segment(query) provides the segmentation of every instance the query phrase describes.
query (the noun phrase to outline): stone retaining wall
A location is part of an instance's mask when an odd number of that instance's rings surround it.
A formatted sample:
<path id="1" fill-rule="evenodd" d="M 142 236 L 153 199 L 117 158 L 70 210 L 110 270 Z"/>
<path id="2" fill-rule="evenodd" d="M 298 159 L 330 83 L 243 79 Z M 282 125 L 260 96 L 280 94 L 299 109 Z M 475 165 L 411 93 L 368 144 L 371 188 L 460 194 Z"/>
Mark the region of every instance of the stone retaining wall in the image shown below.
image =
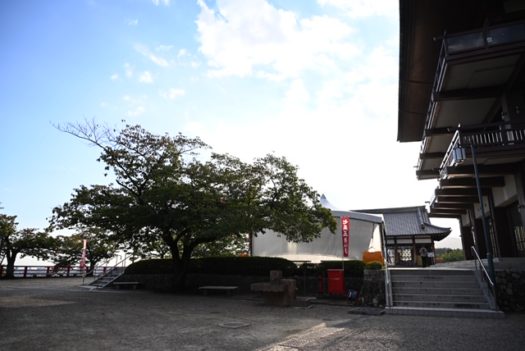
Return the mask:
<path id="1" fill-rule="evenodd" d="M 252 276 L 230 275 L 206 274 L 188 274 L 186 281 L 186 286 L 188 290 L 196 290 L 199 286 L 210 285 L 218 285 L 237 286 L 239 287 L 238 292 L 250 292 L 250 286 L 252 283 L 269 281 L 267 276 Z M 141 283 L 142 287 L 148 290 L 163 291 L 172 291 L 173 281 L 172 275 L 166 274 L 125 274 L 116 281 L 136 281 Z"/>
<path id="2" fill-rule="evenodd" d="M 496 290 L 497 302 L 500 309 L 506 312 L 525 312 L 525 271 L 512 271 L 506 270 L 504 271 L 496 271 Z"/>
<path id="3" fill-rule="evenodd" d="M 363 284 L 362 288 L 360 292 L 359 297 L 360 302 L 364 305 L 377 307 L 380 306 L 385 306 L 385 270 L 367 270 L 365 269 L 364 273 Z"/>

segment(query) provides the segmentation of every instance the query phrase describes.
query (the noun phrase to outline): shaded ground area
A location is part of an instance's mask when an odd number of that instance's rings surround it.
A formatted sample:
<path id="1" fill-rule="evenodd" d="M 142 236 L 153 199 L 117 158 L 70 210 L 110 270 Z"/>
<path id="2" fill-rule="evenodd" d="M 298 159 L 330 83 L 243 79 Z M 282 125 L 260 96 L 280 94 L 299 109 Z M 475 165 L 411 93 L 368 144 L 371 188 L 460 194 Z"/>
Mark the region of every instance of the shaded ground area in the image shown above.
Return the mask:
<path id="1" fill-rule="evenodd" d="M 249 296 L 196 296 L 164 294 L 143 291 L 113 290 L 90 291 L 77 286 L 82 282 L 77 279 L 36 279 L 34 280 L 0 281 L 0 350 L 223 350 L 410 350 L 519 350 L 525 342 L 525 315 L 510 315 L 500 320 L 456 318 L 357 315 L 348 313 L 350 306 L 314 305 L 309 308 L 280 308 L 263 306 L 260 300 Z"/>

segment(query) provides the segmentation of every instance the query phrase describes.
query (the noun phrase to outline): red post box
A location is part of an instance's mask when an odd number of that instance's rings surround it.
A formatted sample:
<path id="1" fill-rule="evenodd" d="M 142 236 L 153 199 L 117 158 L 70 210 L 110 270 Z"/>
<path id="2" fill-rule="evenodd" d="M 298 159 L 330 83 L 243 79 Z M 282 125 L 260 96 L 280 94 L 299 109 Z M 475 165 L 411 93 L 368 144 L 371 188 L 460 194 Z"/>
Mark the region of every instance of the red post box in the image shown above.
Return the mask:
<path id="1" fill-rule="evenodd" d="M 329 295 L 345 296 L 344 269 L 327 269 L 328 281 L 328 285 L 327 289 Z"/>

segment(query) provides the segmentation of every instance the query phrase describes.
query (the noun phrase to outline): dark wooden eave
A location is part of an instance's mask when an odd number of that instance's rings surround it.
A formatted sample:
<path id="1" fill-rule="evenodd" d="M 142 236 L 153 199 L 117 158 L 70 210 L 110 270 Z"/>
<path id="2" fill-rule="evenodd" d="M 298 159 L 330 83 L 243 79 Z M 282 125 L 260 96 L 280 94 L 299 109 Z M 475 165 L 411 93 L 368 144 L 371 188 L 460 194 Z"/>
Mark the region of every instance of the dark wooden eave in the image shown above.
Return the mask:
<path id="1" fill-rule="evenodd" d="M 444 91 L 432 94 L 432 99 L 435 101 L 460 100 L 476 99 L 485 98 L 500 97 L 505 87 L 499 86 L 494 87 L 487 87 L 472 89 L 463 89 Z"/>
<path id="2" fill-rule="evenodd" d="M 517 164 L 494 164 L 492 165 L 478 165 L 478 171 L 480 175 L 485 176 L 502 176 L 515 173 L 517 170 Z M 474 177 L 475 175 L 474 169 L 472 165 L 464 165 L 466 166 L 447 167 L 447 173 L 449 177 Z"/>
<path id="3" fill-rule="evenodd" d="M 420 170 L 416 171 L 416 175 L 418 179 L 425 178 L 438 178 L 440 174 L 438 169 L 434 169 L 432 170 Z"/>
<path id="4" fill-rule="evenodd" d="M 464 204 L 462 203 L 470 204 L 478 202 L 479 200 L 477 196 L 455 196 L 439 195 L 441 196 L 436 196 L 436 198 L 435 202 L 440 203 L 450 203 L 452 204 L 457 203 Z"/>
<path id="5" fill-rule="evenodd" d="M 455 209 L 431 209 L 429 213 L 430 214 L 438 214 L 455 215 L 459 216 L 467 213 L 468 208 L 457 208 Z"/>
<path id="6" fill-rule="evenodd" d="M 493 23 L 504 14 L 504 1 L 491 0 L 400 0 L 400 43 L 399 76 L 398 125 L 398 133 L 397 140 L 403 142 L 418 141 L 422 140 L 428 104 L 430 100 L 440 47 L 440 41 L 432 39 L 442 37 L 444 32 L 455 33 L 482 27 L 488 18 Z"/>
<path id="7" fill-rule="evenodd" d="M 454 209 L 452 210 L 459 209 L 468 209 L 472 207 L 472 203 L 435 203 L 431 205 L 430 209 L 433 210 L 441 210 Z"/>
<path id="8" fill-rule="evenodd" d="M 478 195 L 477 190 L 477 189 L 472 188 L 458 189 L 454 188 L 450 189 L 442 189 L 439 188 L 435 189 L 435 195 L 438 196 L 442 195 L 451 196 L 461 197 L 464 196 L 469 196 L 469 197 Z M 490 188 L 482 188 L 481 191 L 482 191 L 482 195 L 485 196 L 489 194 L 490 192 Z"/>
<path id="9" fill-rule="evenodd" d="M 438 127 L 430 129 L 425 129 L 424 132 L 424 136 L 426 137 L 430 136 L 439 135 L 454 134 L 457 129 L 457 127 L 454 127 L 450 126 L 448 127 Z"/>
<path id="10" fill-rule="evenodd" d="M 461 214 L 454 214 L 456 213 L 451 214 L 437 213 L 431 213 L 433 212 L 429 213 L 429 217 L 436 218 L 452 218 L 459 219 L 461 218 Z"/>
<path id="11" fill-rule="evenodd" d="M 475 178 L 450 178 L 448 179 L 443 179 L 439 181 L 440 188 L 476 188 L 477 186 Z M 505 181 L 503 175 L 498 177 L 484 177 L 479 179 L 481 187 L 501 187 L 505 185 Z"/>
<path id="12" fill-rule="evenodd" d="M 443 152 L 429 152 L 425 153 L 420 153 L 419 158 L 422 159 L 442 159 L 445 155 L 447 153 Z"/>

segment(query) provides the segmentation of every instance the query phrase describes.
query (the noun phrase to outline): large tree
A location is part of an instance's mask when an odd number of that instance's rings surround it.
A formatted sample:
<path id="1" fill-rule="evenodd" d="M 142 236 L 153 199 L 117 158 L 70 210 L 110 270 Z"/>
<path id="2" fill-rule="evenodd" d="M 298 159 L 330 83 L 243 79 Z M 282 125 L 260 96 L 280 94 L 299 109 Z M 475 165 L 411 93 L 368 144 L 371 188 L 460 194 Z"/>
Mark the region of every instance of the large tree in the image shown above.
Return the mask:
<path id="1" fill-rule="evenodd" d="M 32 256 L 43 259 L 47 259 L 55 244 L 55 240 L 45 231 L 39 231 L 33 228 L 17 229 L 16 216 L 9 216 L 4 214 L 0 214 L 0 238 L 1 244 L 0 256 L 5 256 L 7 261 L 6 274 L 7 279 L 14 278 L 14 267 L 18 255 L 25 256 Z"/>
<path id="2" fill-rule="evenodd" d="M 60 129 L 100 147 L 102 152 L 99 160 L 104 163 L 106 171 L 112 171 L 115 184 L 84 186 L 75 189 L 70 201 L 54 209 L 52 223 L 61 227 L 87 226 L 101 228 L 113 232 L 121 243 L 155 243 L 161 240 L 168 248 L 174 263 L 174 288 L 182 288 L 188 264 L 194 251 L 204 245 L 235 237 L 244 237 L 247 233 L 256 235 L 270 229 L 283 233 L 290 241 L 308 241 L 318 236 L 325 226 L 335 231 L 335 223 L 329 210 L 320 205 L 319 195 L 297 176 L 297 168 L 281 157 L 270 155 L 257 159 L 251 163 L 246 163 L 230 155 L 212 153 L 207 145 L 197 138 L 189 138 L 180 134 L 174 137 L 166 135 L 155 135 L 138 126 L 127 126 L 119 132 L 98 126 L 94 123 L 70 124 Z"/>

